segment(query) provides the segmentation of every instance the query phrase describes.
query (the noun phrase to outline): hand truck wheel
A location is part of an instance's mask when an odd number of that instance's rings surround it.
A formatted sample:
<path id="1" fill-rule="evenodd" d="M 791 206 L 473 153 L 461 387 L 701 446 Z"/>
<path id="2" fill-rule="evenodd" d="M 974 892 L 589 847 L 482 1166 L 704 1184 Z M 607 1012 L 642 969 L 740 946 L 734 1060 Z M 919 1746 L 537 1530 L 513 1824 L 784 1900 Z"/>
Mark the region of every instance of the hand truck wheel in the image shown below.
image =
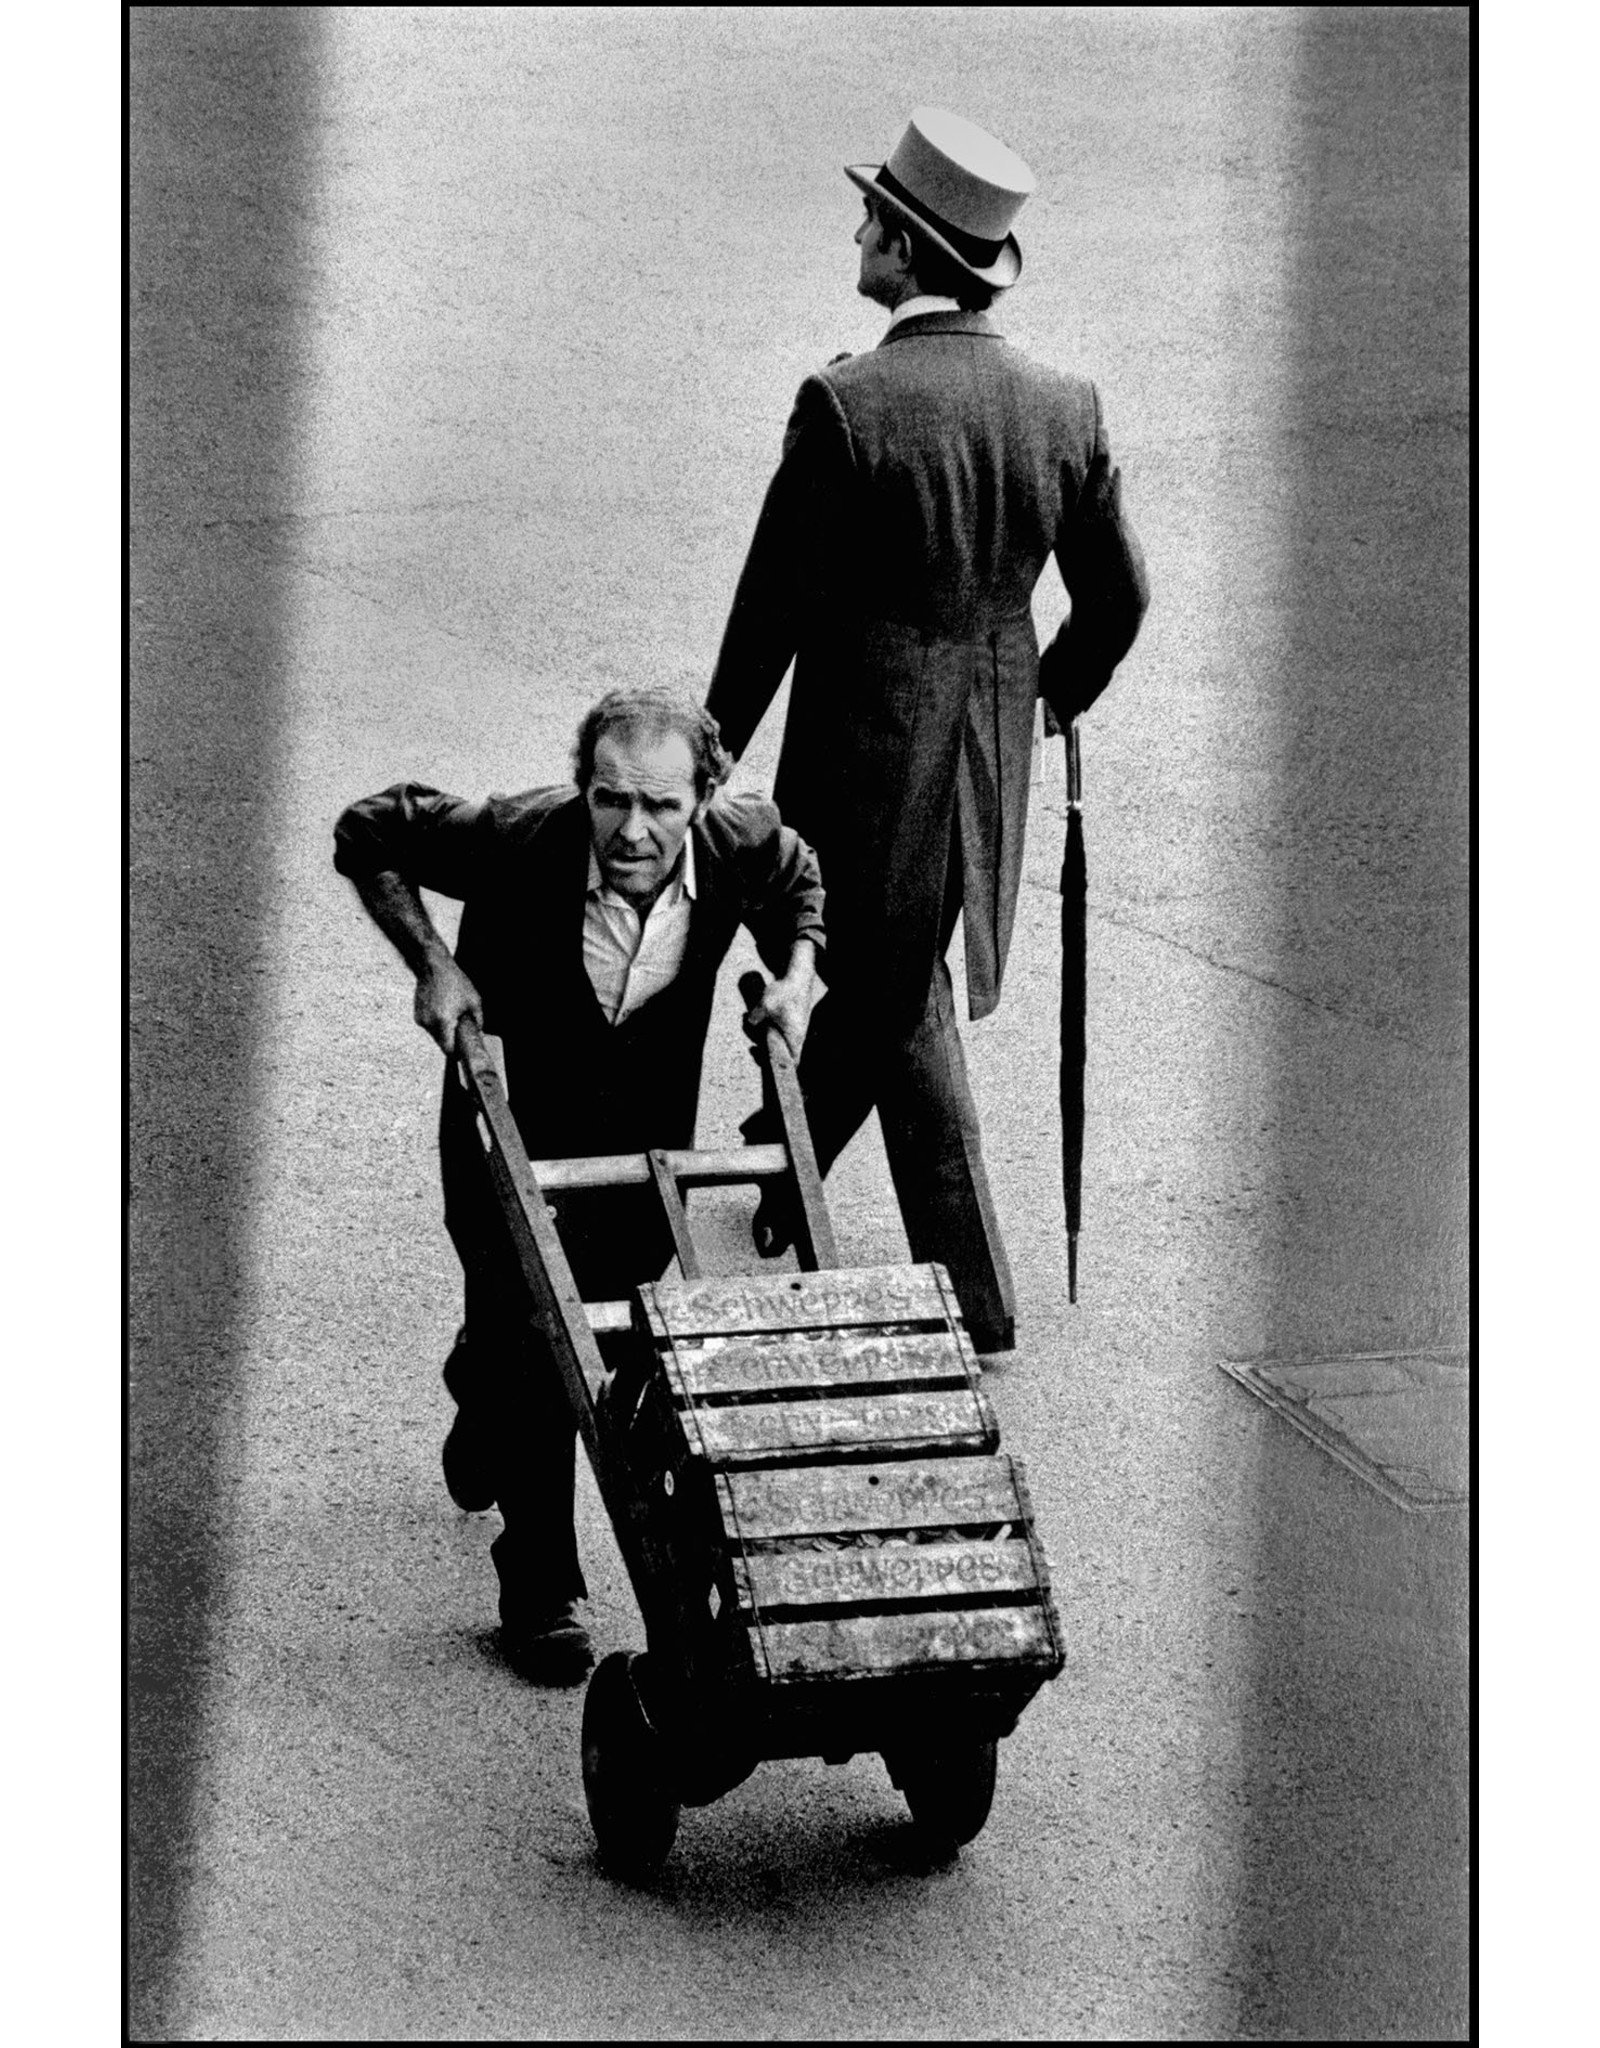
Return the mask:
<path id="1" fill-rule="evenodd" d="M 884 1758 L 892 1781 L 904 1795 L 914 1823 L 931 1846 L 951 1852 L 975 1838 L 989 1817 L 996 1783 L 998 1741 L 958 1739 L 886 1753 Z"/>
<path id="2" fill-rule="evenodd" d="M 602 1865 L 614 1876 L 627 1882 L 640 1883 L 657 1874 L 673 1847 L 681 1806 L 672 1788 L 665 1745 L 641 1703 L 636 1674 L 644 1659 L 634 1653 L 620 1651 L 609 1654 L 594 1671 L 587 1688 L 582 1717 L 582 1771 L 586 1801 Z"/>

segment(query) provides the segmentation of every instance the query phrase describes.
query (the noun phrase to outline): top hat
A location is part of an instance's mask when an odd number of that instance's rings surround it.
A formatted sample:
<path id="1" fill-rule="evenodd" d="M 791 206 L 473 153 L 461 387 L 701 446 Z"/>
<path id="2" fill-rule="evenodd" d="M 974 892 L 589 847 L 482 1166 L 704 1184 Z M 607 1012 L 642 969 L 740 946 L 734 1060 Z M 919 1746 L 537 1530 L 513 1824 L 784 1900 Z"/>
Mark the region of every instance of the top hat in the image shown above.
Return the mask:
<path id="1" fill-rule="evenodd" d="M 878 167 L 845 165 L 846 174 L 878 206 L 917 229 L 978 281 L 1000 288 L 1012 286 L 1019 275 L 1023 258 L 1010 226 L 1037 182 L 1025 163 L 1011 150 L 969 120 L 939 109 L 917 108 L 888 162 Z"/>

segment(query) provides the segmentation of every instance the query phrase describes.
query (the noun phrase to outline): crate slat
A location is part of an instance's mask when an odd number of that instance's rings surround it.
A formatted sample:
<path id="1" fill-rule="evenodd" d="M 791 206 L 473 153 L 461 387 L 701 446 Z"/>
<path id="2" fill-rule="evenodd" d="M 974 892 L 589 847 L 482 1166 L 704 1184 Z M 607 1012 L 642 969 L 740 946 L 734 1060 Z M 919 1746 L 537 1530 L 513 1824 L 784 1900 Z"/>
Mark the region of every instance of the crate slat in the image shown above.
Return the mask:
<path id="1" fill-rule="evenodd" d="M 829 1270 L 812 1273 L 717 1277 L 696 1282 L 651 1284 L 640 1289 L 640 1296 L 661 1331 L 675 1338 L 815 1328 L 871 1327 L 894 1322 L 951 1322 L 950 1305 L 936 1268 L 924 1265 Z"/>
<path id="2" fill-rule="evenodd" d="M 734 1559 L 734 1576 L 743 1604 L 756 1607 L 766 1616 L 772 1609 L 860 1601 L 902 1600 L 922 1602 L 1037 1591 L 1037 1577 L 1030 1544 L 1020 1536 L 1006 1540 L 945 1543 L 898 1543 L 869 1547 L 756 1554 Z"/>
<path id="3" fill-rule="evenodd" d="M 1023 1515 L 1010 1457 L 1002 1454 L 848 1466 L 820 1466 L 718 1474 L 716 1483 L 727 1527 L 749 1543 L 791 1536 L 1015 1522 Z"/>
<path id="4" fill-rule="evenodd" d="M 945 1392 L 894 1393 L 727 1407 L 695 1407 L 685 1421 L 692 1437 L 696 1434 L 713 1466 L 785 1456 L 839 1455 L 854 1450 L 892 1452 L 944 1447 L 953 1452 L 993 1451 L 998 1433 L 969 1387 Z"/>
<path id="5" fill-rule="evenodd" d="M 935 1608 L 913 1613 L 751 1624 L 752 1645 L 773 1683 L 883 1676 L 959 1666 L 1030 1665 L 1057 1667 L 1059 1660 L 1043 1609 L 1037 1605 L 947 1611 Z"/>
<path id="6" fill-rule="evenodd" d="M 966 1384 L 971 1376 L 954 1331 L 918 1333 L 804 1334 L 793 1333 L 678 1340 L 664 1358 L 678 1380 L 682 1398 L 693 1401 L 732 1396 L 932 1382 Z"/>

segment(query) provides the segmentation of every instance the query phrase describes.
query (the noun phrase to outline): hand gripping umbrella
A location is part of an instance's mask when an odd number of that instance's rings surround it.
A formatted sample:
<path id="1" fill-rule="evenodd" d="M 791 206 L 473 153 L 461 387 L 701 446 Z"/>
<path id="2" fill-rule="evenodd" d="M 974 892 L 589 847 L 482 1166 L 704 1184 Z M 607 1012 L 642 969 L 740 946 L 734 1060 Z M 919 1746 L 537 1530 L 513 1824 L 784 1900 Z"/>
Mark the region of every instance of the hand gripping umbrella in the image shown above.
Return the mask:
<path id="1" fill-rule="evenodd" d="M 1060 1090 L 1064 1201 L 1068 1248 L 1069 1303 L 1077 1303 L 1077 1241 L 1081 1225 L 1086 1045 L 1086 1014 L 1087 874 L 1081 811 L 1081 767 L 1078 724 L 1074 719 L 1066 734 L 1068 819 L 1061 880 L 1062 971 L 1060 1033 Z"/>

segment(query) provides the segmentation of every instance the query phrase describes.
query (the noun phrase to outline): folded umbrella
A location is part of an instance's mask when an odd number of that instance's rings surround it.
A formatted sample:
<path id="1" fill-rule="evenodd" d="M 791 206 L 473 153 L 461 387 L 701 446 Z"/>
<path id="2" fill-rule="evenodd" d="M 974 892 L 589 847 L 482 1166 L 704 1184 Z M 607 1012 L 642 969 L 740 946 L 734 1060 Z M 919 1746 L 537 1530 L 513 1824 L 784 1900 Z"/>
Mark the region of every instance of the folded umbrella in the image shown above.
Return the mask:
<path id="1" fill-rule="evenodd" d="M 1077 1301 L 1077 1240 L 1081 1228 L 1086 1046 L 1087 873 L 1081 810 L 1081 766 L 1078 722 L 1073 720 L 1066 734 L 1068 820 L 1061 879 L 1062 973 L 1060 1027 L 1060 1089 L 1064 1202 L 1068 1247 L 1069 1302 Z"/>

